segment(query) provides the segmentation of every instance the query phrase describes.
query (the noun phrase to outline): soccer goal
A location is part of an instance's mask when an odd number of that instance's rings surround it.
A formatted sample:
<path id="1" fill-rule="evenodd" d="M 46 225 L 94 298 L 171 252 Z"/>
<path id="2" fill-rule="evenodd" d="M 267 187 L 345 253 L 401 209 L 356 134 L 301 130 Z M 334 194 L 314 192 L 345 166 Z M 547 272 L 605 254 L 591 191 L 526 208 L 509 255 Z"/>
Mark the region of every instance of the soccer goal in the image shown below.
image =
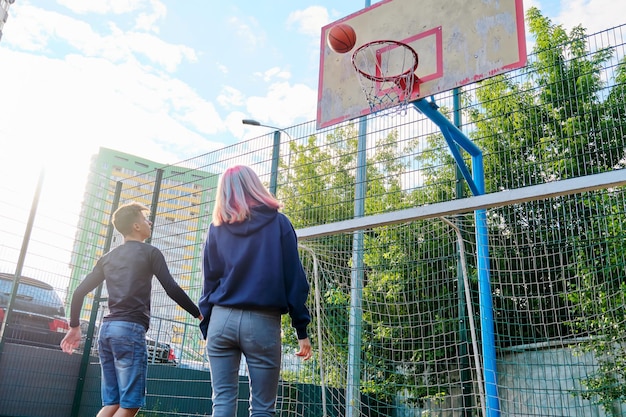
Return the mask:
<path id="1" fill-rule="evenodd" d="M 502 415 L 581 415 L 599 410 L 589 388 L 602 373 L 602 362 L 612 355 L 623 358 L 623 347 L 605 345 L 604 359 L 593 356 L 593 337 L 611 334 L 602 322 L 624 327 L 623 293 L 618 291 L 625 270 L 623 232 L 617 224 L 624 224 L 624 176 L 621 170 L 607 173 L 402 210 L 298 230 L 302 258 L 311 282 L 312 337 L 317 352 L 312 364 L 292 374 L 293 379 L 310 382 L 311 389 L 299 397 L 300 414 L 320 416 L 487 416 L 489 403 L 484 387 L 479 284 L 475 223 L 477 210 L 485 210 L 489 233 L 491 280 L 498 379 L 497 393 Z M 615 297 L 602 297 L 612 290 Z"/>

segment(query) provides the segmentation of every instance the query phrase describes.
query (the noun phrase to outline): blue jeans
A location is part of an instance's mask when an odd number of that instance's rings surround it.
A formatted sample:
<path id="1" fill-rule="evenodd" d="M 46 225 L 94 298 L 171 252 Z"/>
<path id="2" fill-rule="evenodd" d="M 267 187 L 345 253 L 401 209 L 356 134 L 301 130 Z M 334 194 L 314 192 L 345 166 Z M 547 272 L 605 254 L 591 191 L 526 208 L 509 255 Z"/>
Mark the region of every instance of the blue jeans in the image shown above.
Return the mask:
<path id="1" fill-rule="evenodd" d="M 147 367 L 146 329 L 141 325 L 133 322 L 117 321 L 104 321 L 101 327 L 98 342 L 98 346 L 102 372 L 101 385 L 102 406 L 118 405 L 122 408 L 140 408 L 145 406 Z"/>
<path id="2" fill-rule="evenodd" d="M 281 364 L 281 315 L 279 311 L 254 311 L 214 306 L 212 312 L 207 335 L 207 351 L 211 374 L 213 411 L 211 417 L 235 417 L 237 409 L 238 387 L 238 372 L 242 353 L 245 357 L 248 369 L 250 388 L 250 416 L 274 416 Z"/>

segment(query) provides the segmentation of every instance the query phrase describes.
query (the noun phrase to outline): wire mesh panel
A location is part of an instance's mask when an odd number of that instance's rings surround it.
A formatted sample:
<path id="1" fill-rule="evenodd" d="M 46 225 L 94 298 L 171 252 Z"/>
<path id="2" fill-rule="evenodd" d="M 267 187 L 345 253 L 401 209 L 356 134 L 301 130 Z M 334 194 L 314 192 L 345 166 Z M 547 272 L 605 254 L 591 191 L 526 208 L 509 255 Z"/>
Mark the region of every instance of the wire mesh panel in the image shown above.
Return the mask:
<path id="1" fill-rule="evenodd" d="M 427 410 L 434 413 L 446 410 L 477 410 L 481 409 L 480 386 L 475 383 L 480 379 L 480 365 L 470 356 L 471 346 L 477 347 L 477 340 L 472 340 L 468 320 L 474 325 L 474 315 L 467 315 L 465 300 L 461 292 L 465 285 L 458 269 L 457 232 L 442 220 L 412 222 L 397 226 L 378 227 L 364 232 L 364 266 L 356 271 L 351 264 L 353 235 L 339 234 L 302 242 L 303 256 L 314 286 L 315 323 L 319 366 L 320 385 L 336 390 L 326 398 L 327 405 L 344 404 L 350 366 L 359 368 L 360 403 L 356 405 L 362 415 L 419 415 Z M 361 347 L 359 359 L 349 357 L 349 310 L 354 307 L 355 290 L 361 299 L 358 305 L 362 311 L 357 340 Z M 354 288 L 354 281 L 362 283 L 362 287 Z M 459 321 L 459 308 L 464 312 Z"/>
<path id="2" fill-rule="evenodd" d="M 303 258 L 314 287 L 315 335 L 319 349 L 314 378 L 328 390 L 325 407 L 345 403 L 351 366 L 359 369 L 359 388 L 363 397 L 356 407 L 362 415 L 382 414 L 415 415 L 428 412 L 443 415 L 480 415 L 485 406 L 479 354 L 481 320 L 478 314 L 478 293 L 474 215 L 457 215 L 446 218 L 404 222 L 394 226 L 376 227 L 348 234 L 340 233 L 305 240 L 301 245 Z M 626 265 L 624 236 L 624 188 L 512 205 L 488 210 L 491 256 L 491 273 L 498 352 L 499 390 L 503 415 L 590 415 L 622 409 L 616 397 L 603 396 L 602 390 L 620 390 L 619 375 L 626 345 L 623 272 Z M 357 305 L 363 318 L 358 330 L 359 358 L 350 357 L 349 312 Z M 363 268 L 354 269 L 352 244 L 355 233 L 364 234 Z M 582 217 L 563 214 L 562 206 L 595 209 Z M 526 223 L 528 211 L 546 211 L 531 229 Z M 355 290 L 362 299 L 354 304 Z"/>
<path id="3" fill-rule="evenodd" d="M 492 256 L 494 300 L 502 368 L 501 383 L 505 390 L 505 409 L 513 415 L 517 413 L 556 415 L 572 413 L 591 415 L 594 410 L 591 404 L 600 404 L 607 415 L 619 415 L 625 411 L 620 399 L 623 392 L 623 361 L 626 345 L 624 305 L 624 273 L 626 262 L 624 247 L 625 194 L 622 188 L 527 203 L 514 210 L 508 206 L 493 212 L 492 218 L 498 227 L 493 230 Z M 529 212 L 541 213 L 541 218 L 529 225 L 521 222 Z M 539 401 L 540 392 L 546 397 Z"/>

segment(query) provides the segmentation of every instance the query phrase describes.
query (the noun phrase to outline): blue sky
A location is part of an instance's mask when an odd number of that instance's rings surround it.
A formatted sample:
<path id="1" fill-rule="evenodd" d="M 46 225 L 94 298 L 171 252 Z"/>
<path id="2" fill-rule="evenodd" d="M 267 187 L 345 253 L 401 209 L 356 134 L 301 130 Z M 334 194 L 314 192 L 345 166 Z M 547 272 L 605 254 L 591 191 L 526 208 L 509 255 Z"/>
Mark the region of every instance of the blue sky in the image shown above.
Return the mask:
<path id="1" fill-rule="evenodd" d="M 0 45 L 0 162 L 2 169 L 20 173 L 10 178 L 3 174 L 1 181 L 10 181 L 12 186 L 33 186 L 38 167 L 53 159 L 57 163 L 47 169 L 60 179 L 78 179 L 65 187 L 80 196 L 90 156 L 103 146 L 138 155 L 164 163 L 175 163 L 270 131 L 241 124 L 241 118 L 252 118 L 273 126 L 285 127 L 315 119 L 321 27 L 365 7 L 364 0 L 236 0 L 219 2 L 210 0 L 17 0 L 11 7 Z M 524 7 L 536 6 L 555 23 L 562 24 L 568 29 L 581 22 L 590 33 L 623 23 L 626 15 L 626 3 L 604 0 L 527 0 Z"/>

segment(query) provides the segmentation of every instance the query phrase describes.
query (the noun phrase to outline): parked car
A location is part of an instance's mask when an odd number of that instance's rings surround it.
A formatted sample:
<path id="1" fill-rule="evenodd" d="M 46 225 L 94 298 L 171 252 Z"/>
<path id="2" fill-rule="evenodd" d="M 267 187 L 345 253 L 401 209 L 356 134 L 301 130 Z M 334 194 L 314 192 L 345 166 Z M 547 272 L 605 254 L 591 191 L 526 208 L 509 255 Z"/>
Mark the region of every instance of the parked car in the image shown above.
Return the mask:
<path id="1" fill-rule="evenodd" d="M 177 362 L 174 350 L 168 343 L 157 341 L 147 336 L 146 341 L 148 352 L 148 363 L 161 363 L 173 365 L 177 365 Z"/>
<path id="2" fill-rule="evenodd" d="M 81 329 L 81 339 L 78 349 L 77 347 L 77 352 L 83 353 L 89 328 L 89 320 L 80 319 L 79 325 Z M 91 356 L 98 356 L 98 326 L 96 325 L 93 332 L 91 348 Z"/>
<path id="3" fill-rule="evenodd" d="M 61 341 L 69 329 L 69 324 L 65 316 L 64 304 L 52 286 L 40 280 L 22 276 L 19 280 L 19 284 L 4 334 L 4 340 L 7 342 L 59 349 Z M 13 285 L 14 275 L 0 272 L 0 320 L 4 320 Z"/>

